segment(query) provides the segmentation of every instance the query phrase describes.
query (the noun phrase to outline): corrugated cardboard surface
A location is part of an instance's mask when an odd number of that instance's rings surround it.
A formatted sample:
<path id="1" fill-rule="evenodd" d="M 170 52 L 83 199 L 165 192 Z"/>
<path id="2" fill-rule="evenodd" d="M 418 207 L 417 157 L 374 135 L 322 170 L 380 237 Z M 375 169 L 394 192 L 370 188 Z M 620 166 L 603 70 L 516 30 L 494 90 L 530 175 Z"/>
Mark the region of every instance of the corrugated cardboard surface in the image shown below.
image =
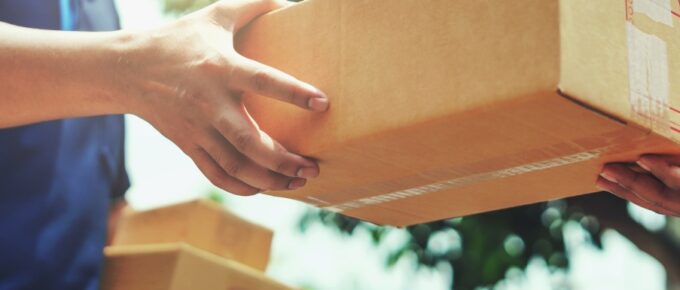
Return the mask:
<path id="1" fill-rule="evenodd" d="M 260 290 L 277 290 L 292 289 L 267 277 L 251 268 L 184 244 L 159 244 L 157 245 L 131 246 L 113 246 L 105 249 L 106 261 L 101 286 L 102 290 L 192 290 L 196 289 L 207 290 L 241 289 Z"/>
<path id="2" fill-rule="evenodd" d="M 268 263 L 273 234 L 270 230 L 247 221 L 225 210 L 222 206 L 207 200 L 198 200 L 146 211 L 128 211 L 124 213 L 119 222 L 113 245 L 132 245 L 183 242 L 224 257 L 238 261 L 256 269 L 264 271 Z"/>
<path id="3" fill-rule="evenodd" d="M 491 106 L 501 101 L 508 101 L 528 95 L 555 91 L 559 70 L 557 8 L 557 2 L 536 0 L 508 1 L 435 1 L 431 0 L 394 2 L 389 0 L 353 1 L 312 0 L 263 17 L 237 43 L 245 55 L 283 69 L 319 87 L 332 97 L 332 110 L 327 114 L 313 114 L 262 98 L 252 98 L 250 109 L 263 127 L 270 129 L 271 134 L 293 150 L 311 155 L 350 141 L 392 130 L 400 130 L 403 126 L 421 123 Z M 259 103 L 263 102 L 267 107 L 260 110 Z"/>
<path id="4" fill-rule="evenodd" d="M 606 0 L 598 1 L 576 0 L 562 0 L 561 5 L 562 68 L 561 89 L 568 94 L 578 96 L 588 104 L 622 118 L 651 129 L 656 133 L 680 142 L 680 99 L 678 95 L 680 89 L 680 48 L 680 3 L 675 0 Z"/>
<path id="5" fill-rule="evenodd" d="M 553 199 L 595 191 L 594 181 L 604 161 L 631 161 L 644 152 L 680 152 L 674 144 L 649 131 L 645 122 L 628 122 L 629 97 L 620 78 L 627 66 L 616 63 L 626 51 L 608 51 L 607 42 L 618 43 L 617 33 L 607 40 L 611 30 L 625 29 L 625 17 L 616 23 L 609 14 L 601 20 L 592 20 L 590 16 L 607 6 L 625 12 L 625 3 L 573 1 L 565 0 L 559 9 L 558 1 L 533 0 L 499 1 L 422 0 L 416 1 L 358 0 L 354 1 L 310 0 L 299 5 L 264 16 L 238 38 L 237 47 L 243 54 L 288 72 L 323 89 L 331 99 L 331 109 L 325 114 L 314 114 L 260 96 L 249 96 L 246 100 L 249 109 L 263 129 L 293 151 L 321 160 L 322 176 L 298 191 L 271 193 L 314 204 L 380 224 L 406 225 Z M 580 21 L 594 25 L 580 28 Z M 562 88 L 568 97 L 557 92 Z"/>

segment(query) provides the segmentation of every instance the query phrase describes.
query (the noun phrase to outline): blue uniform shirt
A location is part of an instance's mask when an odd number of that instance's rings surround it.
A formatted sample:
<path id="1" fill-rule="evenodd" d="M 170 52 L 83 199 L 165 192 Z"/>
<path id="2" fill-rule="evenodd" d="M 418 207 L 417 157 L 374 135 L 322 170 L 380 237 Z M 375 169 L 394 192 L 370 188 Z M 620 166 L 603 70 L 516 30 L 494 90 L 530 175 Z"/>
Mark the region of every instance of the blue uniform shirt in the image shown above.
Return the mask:
<path id="1" fill-rule="evenodd" d="M 123 162 L 123 144 L 124 130 L 122 116 L 103 116 L 55 121 L 0 130 L 0 290 L 21 290 L 25 289 L 48 290 L 97 290 L 102 263 L 102 250 L 105 240 L 109 199 L 123 194 L 129 185 Z M 73 20 L 71 28 L 82 30 L 118 30 L 118 20 L 112 0 L 72 0 L 69 19 L 61 20 L 60 0 L 0 0 L 0 21 L 22 26 L 49 29 L 70 28 L 63 21 Z M 2 86 L 0 79 L 0 95 Z"/>

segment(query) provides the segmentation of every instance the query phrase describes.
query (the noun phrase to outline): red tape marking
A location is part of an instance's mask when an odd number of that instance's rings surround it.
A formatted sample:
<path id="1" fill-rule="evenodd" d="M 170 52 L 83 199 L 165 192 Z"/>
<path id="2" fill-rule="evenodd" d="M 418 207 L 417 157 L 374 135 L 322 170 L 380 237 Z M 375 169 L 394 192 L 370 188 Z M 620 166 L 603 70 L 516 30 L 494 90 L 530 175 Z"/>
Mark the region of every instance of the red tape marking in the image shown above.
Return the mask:
<path id="1" fill-rule="evenodd" d="M 676 133 L 680 134 L 680 128 L 674 126 L 678 126 L 678 124 L 668 120 L 664 120 L 654 116 L 647 115 L 635 110 L 633 110 L 633 112 L 642 117 L 651 120 L 663 123 L 669 127 L 674 133 Z"/>
<path id="2" fill-rule="evenodd" d="M 650 101 L 654 103 L 675 113 L 680 114 L 680 109 L 678 109 L 669 105 L 669 104 L 662 102 L 646 94 L 636 91 L 633 92 L 636 93 Z"/>
<path id="3" fill-rule="evenodd" d="M 663 5 L 653 0 L 646 0 L 648 1 L 659 7 L 663 9 L 666 9 Z M 674 16 L 678 18 L 680 18 L 680 13 L 675 11 L 671 8 L 671 10 L 669 12 Z M 680 0 L 678 2 L 679 6 L 680 4 Z M 626 2 L 627 4 L 628 6 L 628 2 Z"/>

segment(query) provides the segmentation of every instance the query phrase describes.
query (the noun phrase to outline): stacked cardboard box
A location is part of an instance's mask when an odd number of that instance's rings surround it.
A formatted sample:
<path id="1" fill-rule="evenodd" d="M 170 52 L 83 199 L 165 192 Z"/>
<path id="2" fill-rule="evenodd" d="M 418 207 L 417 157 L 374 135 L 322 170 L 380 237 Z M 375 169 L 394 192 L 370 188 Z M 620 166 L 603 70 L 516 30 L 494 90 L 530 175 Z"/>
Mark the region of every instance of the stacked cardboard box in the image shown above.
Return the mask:
<path id="1" fill-rule="evenodd" d="M 645 153 L 680 154 L 680 97 L 680 44 L 680 5 L 672 0 L 525 0 L 509 1 L 487 0 L 429 0 L 407 1 L 381 0 L 310 0 L 261 17 L 237 37 L 237 49 L 244 55 L 293 74 L 325 91 L 332 100 L 328 113 L 312 113 L 261 96 L 246 96 L 247 107 L 262 128 L 292 151 L 320 159 L 322 175 L 295 192 L 270 192 L 377 223 L 402 226 L 598 191 L 594 182 L 605 162 L 632 162 Z"/>
<path id="2" fill-rule="evenodd" d="M 270 230 L 242 219 L 226 210 L 218 204 L 207 200 L 198 200 L 147 211 L 137 211 L 126 209 L 119 222 L 112 246 L 105 248 L 106 263 L 102 284 L 104 290 L 127 290 L 142 289 L 146 290 L 221 289 L 292 289 L 268 278 L 264 274 L 269 258 L 272 235 Z"/>

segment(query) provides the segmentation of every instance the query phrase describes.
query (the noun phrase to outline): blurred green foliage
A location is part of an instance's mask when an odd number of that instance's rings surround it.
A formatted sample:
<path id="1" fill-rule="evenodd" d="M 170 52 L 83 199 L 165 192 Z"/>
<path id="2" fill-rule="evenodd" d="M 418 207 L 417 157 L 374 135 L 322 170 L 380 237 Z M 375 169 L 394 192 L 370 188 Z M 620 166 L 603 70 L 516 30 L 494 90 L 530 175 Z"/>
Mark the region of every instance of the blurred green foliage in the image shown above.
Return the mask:
<path id="1" fill-rule="evenodd" d="M 303 232 L 313 224 L 318 222 L 337 229 L 344 234 L 352 235 L 358 228 L 369 231 L 373 241 L 376 245 L 380 244 L 389 231 L 406 231 L 408 240 L 400 247 L 390 253 L 385 262 L 388 267 L 393 266 L 406 254 L 415 254 L 420 267 L 435 268 L 447 263 L 454 271 L 452 289 L 473 289 L 480 286 L 492 286 L 504 278 L 507 271 L 512 268 L 524 269 L 532 257 L 541 257 L 546 260 L 551 270 L 563 269 L 568 266 L 562 229 L 567 221 L 579 221 L 591 235 L 595 244 L 599 246 L 600 229 L 594 219 L 581 213 L 567 211 L 567 201 L 557 201 L 547 203 L 514 208 L 482 214 L 407 227 L 403 229 L 377 226 L 331 212 L 322 210 L 311 210 L 299 221 L 300 228 Z"/>
<path id="2" fill-rule="evenodd" d="M 212 190 L 205 194 L 205 196 L 206 198 L 219 204 L 225 204 L 226 202 L 226 200 L 224 195 L 225 194 L 220 191 L 214 190 Z"/>
<path id="3" fill-rule="evenodd" d="M 589 234 L 589 242 L 601 249 L 601 235 L 604 227 L 600 226 L 600 220 L 631 239 L 643 249 L 653 247 L 664 252 L 672 257 L 678 257 L 680 249 L 677 243 L 670 243 L 663 232 L 655 233 L 646 230 L 629 216 L 626 202 L 607 193 L 599 193 L 574 198 L 513 208 L 459 218 L 411 226 L 402 229 L 390 227 L 378 226 L 324 210 L 309 210 L 301 219 L 299 223 L 300 230 L 304 232 L 316 222 L 336 229 L 343 234 L 351 235 L 358 230 L 365 230 L 369 232 L 375 245 L 379 245 L 389 231 L 404 231 L 408 237 L 405 243 L 390 253 L 385 262 L 388 267 L 392 266 L 407 254 L 416 255 L 418 266 L 436 269 L 443 265 L 453 269 L 453 273 L 451 289 L 476 289 L 482 287 L 491 288 L 506 277 L 506 273 L 512 269 L 526 269 L 531 258 L 540 257 L 546 261 L 550 271 L 569 268 L 569 256 L 565 250 L 564 226 L 569 222 L 575 222 Z M 675 271 L 677 264 L 664 263 L 668 271 Z M 640 239 L 648 244 L 640 244 Z"/>

